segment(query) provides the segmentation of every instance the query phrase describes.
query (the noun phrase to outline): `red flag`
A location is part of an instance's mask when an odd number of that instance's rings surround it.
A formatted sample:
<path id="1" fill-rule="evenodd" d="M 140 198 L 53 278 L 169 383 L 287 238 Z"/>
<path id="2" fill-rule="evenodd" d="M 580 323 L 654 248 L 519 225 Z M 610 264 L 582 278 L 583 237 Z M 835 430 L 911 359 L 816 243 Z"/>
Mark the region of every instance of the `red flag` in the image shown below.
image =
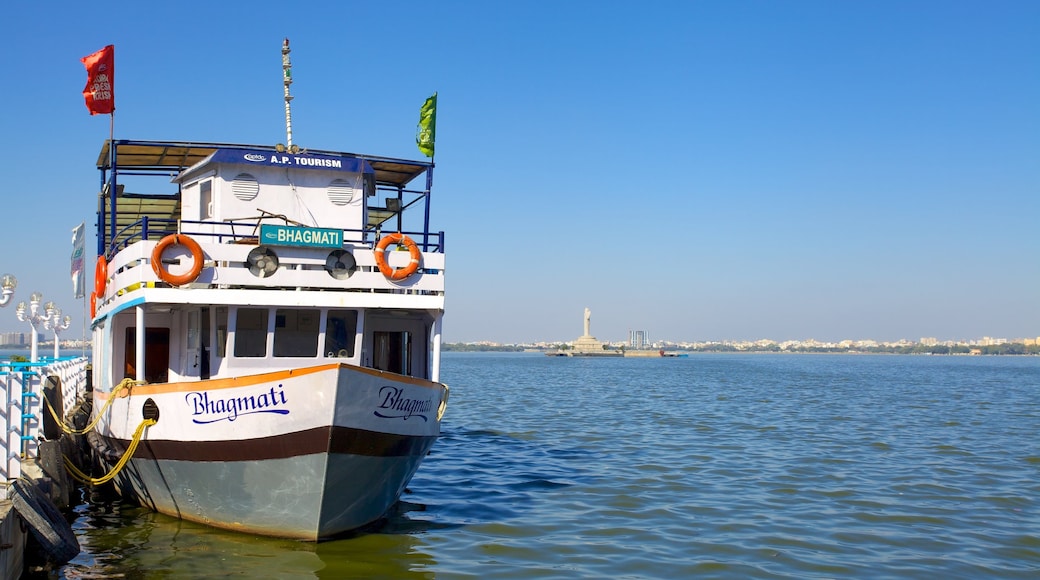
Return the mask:
<path id="1" fill-rule="evenodd" d="M 88 56 L 81 59 L 87 70 L 88 78 L 86 85 L 83 91 L 86 105 L 92 115 L 101 114 L 111 114 L 114 110 L 114 45 L 109 45 Z"/>

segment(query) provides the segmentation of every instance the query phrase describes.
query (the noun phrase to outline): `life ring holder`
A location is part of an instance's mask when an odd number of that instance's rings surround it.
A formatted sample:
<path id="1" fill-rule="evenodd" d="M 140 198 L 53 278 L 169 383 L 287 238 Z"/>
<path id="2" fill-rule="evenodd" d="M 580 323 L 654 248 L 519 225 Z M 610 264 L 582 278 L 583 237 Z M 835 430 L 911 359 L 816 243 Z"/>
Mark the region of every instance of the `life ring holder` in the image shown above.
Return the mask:
<path id="1" fill-rule="evenodd" d="M 395 281 L 403 280 L 411 276 L 418 270 L 421 259 L 421 253 L 415 242 L 408 236 L 398 232 L 384 236 L 378 242 L 374 250 L 376 263 L 380 271 L 387 279 Z M 404 267 L 395 269 L 390 267 L 387 260 L 386 251 L 391 244 L 402 244 L 409 250 L 410 262 Z"/>
<path id="2" fill-rule="evenodd" d="M 204 263 L 202 250 L 199 244 L 189 236 L 181 234 L 170 234 L 161 239 L 154 249 L 151 255 L 151 264 L 154 272 L 159 279 L 174 286 L 182 286 L 195 281 L 201 273 Z M 188 249 L 192 257 L 192 265 L 189 271 L 180 275 L 174 275 L 162 266 L 161 258 L 166 249 L 176 245 L 181 245 Z"/>
<path id="3" fill-rule="evenodd" d="M 104 296 L 107 285 L 107 277 L 108 273 L 107 262 L 104 255 L 99 255 L 96 262 L 94 278 L 95 293 L 100 296 Z"/>

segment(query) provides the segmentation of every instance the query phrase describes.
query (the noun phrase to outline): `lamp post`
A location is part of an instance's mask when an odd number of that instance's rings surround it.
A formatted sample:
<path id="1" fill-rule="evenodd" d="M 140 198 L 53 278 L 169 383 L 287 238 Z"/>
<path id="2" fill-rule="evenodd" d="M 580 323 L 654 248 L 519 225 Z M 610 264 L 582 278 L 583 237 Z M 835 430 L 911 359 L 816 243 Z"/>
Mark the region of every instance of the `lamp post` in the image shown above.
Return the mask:
<path id="1" fill-rule="evenodd" d="M 45 322 L 45 327 L 54 331 L 54 359 L 56 360 L 59 356 L 59 333 L 69 328 L 71 324 L 71 317 L 67 315 L 62 318 L 62 312 L 60 308 L 55 308 L 53 315 L 50 319 Z"/>
<path id="2" fill-rule="evenodd" d="M 8 274 L 3 274 L 0 278 L 0 303 L 0 307 L 4 307 L 8 304 L 14 293 L 17 283 L 15 276 Z"/>
<path id="3" fill-rule="evenodd" d="M 32 329 L 31 344 L 31 352 L 30 361 L 35 364 L 38 360 L 38 332 L 55 314 L 56 308 L 53 302 L 48 302 L 43 305 L 44 314 L 39 313 L 42 294 L 38 292 L 33 292 L 30 297 L 28 309 L 25 302 L 20 302 L 16 308 L 16 315 L 19 320 L 25 322 L 29 322 Z"/>

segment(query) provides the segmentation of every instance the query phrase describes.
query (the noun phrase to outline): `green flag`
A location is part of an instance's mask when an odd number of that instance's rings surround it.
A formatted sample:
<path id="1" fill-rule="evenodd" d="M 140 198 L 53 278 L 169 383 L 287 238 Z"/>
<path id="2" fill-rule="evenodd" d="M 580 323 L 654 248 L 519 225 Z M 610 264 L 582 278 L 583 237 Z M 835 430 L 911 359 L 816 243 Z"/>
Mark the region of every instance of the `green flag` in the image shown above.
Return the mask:
<path id="1" fill-rule="evenodd" d="M 424 155 L 433 158 L 435 147 L 436 118 L 437 92 L 428 98 L 422 106 L 420 112 L 420 118 L 417 129 L 416 142 L 419 149 Z"/>

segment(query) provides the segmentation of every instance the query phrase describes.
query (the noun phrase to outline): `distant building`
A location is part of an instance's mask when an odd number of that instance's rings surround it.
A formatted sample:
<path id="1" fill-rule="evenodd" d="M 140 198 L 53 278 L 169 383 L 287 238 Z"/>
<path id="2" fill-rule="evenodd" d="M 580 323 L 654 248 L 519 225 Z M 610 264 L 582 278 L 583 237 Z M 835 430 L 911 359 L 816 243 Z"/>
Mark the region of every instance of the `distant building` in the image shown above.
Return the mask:
<path id="1" fill-rule="evenodd" d="M 26 345 L 29 338 L 26 333 L 20 332 L 8 332 L 6 333 L 0 333 L 0 346 L 12 346 L 21 347 Z"/>
<path id="2" fill-rule="evenodd" d="M 630 329 L 629 334 L 628 348 L 636 350 L 642 350 L 648 348 L 649 339 L 647 331 L 641 330 L 631 331 Z"/>

